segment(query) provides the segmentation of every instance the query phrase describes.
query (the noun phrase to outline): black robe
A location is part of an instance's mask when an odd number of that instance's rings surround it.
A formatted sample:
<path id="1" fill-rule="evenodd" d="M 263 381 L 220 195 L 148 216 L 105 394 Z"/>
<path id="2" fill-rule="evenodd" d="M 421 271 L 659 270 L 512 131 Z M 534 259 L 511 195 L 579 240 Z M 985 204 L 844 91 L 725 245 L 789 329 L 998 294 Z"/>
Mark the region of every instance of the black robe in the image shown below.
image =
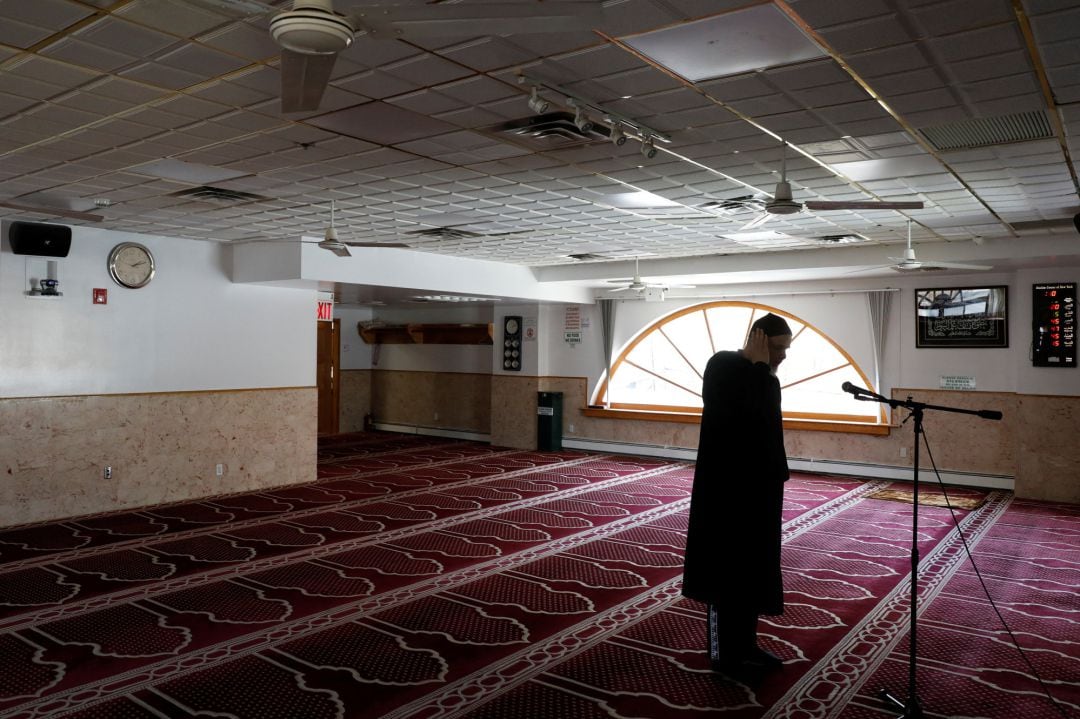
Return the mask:
<path id="1" fill-rule="evenodd" d="M 716 605 L 722 612 L 726 609 L 777 615 L 784 611 L 780 562 L 783 486 L 789 475 L 784 445 L 779 382 L 765 363 L 752 363 L 737 352 L 718 352 L 708 361 L 703 384 L 704 405 L 690 511 L 684 569 L 683 596 Z"/>

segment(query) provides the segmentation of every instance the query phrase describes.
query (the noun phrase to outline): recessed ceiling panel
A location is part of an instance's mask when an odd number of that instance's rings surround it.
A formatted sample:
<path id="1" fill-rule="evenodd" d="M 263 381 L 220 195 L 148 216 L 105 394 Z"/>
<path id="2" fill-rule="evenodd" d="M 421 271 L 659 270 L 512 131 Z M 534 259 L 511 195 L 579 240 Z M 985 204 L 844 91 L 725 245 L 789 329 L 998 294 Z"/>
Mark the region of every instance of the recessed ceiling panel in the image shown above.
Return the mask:
<path id="1" fill-rule="evenodd" d="M 774 5 L 769 4 L 749 8 L 627 39 L 627 44 L 691 81 L 705 80 L 823 57 L 827 54 L 813 42 Z"/>
<path id="2" fill-rule="evenodd" d="M 942 172 L 943 167 L 940 161 L 930 155 L 919 155 L 917 156 L 901 157 L 834 164 L 835 169 L 847 177 L 857 181 L 887 179 L 891 178 L 938 174 Z"/>
<path id="3" fill-rule="evenodd" d="M 342 134 L 386 145 L 391 145 L 433 135 L 447 133 L 457 128 L 448 123 L 382 102 L 372 102 L 309 119 L 308 123 Z"/>
<path id="4" fill-rule="evenodd" d="M 170 159 L 165 159 L 129 168 L 131 172 L 194 184 L 200 184 L 238 177 L 248 173 L 228 169 Z"/>

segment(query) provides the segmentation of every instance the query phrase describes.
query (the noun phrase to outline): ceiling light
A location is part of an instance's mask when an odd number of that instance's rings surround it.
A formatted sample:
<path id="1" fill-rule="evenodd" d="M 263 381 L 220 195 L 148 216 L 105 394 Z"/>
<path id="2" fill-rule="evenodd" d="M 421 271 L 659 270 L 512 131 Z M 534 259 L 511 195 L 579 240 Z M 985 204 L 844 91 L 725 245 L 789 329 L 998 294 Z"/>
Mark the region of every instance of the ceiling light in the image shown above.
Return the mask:
<path id="1" fill-rule="evenodd" d="M 593 129 L 594 125 L 593 121 L 587 116 L 583 107 L 571 98 L 568 103 L 575 108 L 574 124 L 581 132 L 585 133 L 589 132 Z"/>
<path id="2" fill-rule="evenodd" d="M 650 159 L 654 158 L 657 153 L 657 149 L 654 145 L 654 141 L 652 136 L 648 136 L 642 141 L 641 154 Z"/>
<path id="3" fill-rule="evenodd" d="M 546 113 L 550 106 L 550 103 L 539 95 L 539 88 L 533 85 L 528 103 L 528 107 L 536 113 Z"/>
<path id="4" fill-rule="evenodd" d="M 620 122 L 615 122 L 611 128 L 610 136 L 611 142 L 617 146 L 621 146 L 625 144 L 627 137 Z"/>

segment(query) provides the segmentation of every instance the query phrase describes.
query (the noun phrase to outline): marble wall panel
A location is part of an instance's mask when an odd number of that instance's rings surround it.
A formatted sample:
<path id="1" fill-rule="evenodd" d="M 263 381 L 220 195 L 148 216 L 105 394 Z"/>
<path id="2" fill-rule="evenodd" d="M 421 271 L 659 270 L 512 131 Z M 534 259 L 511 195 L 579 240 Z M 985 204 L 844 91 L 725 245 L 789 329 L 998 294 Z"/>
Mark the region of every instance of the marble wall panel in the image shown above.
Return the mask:
<path id="1" fill-rule="evenodd" d="M 1080 503 L 1080 454 L 1076 451 L 1077 437 L 1080 432 L 1080 397 L 1061 397 L 1026 395 L 1019 399 L 1017 431 L 1019 455 L 1016 490 L 1018 496 L 1070 503 Z"/>
<path id="2" fill-rule="evenodd" d="M 315 480 L 317 399 L 315 388 L 278 389 L 13 399 L 0 399 L 0 526 L 48 520 Z M 103 468 L 112 466 L 112 478 L 104 479 Z M 223 464 L 223 476 L 216 476 L 217 463 Z"/>
<path id="3" fill-rule="evenodd" d="M 339 430 L 343 433 L 355 432 L 363 430 L 365 425 L 364 420 L 372 412 L 372 370 L 342 370 L 341 375 L 341 390 L 339 416 Z"/>
<path id="4" fill-rule="evenodd" d="M 491 387 L 491 441 L 493 445 L 525 449 L 535 449 L 537 445 L 537 392 L 541 390 L 539 378 L 531 376 L 491 375 L 490 379 Z M 566 414 L 564 409 L 564 423 Z M 564 408 L 566 400 L 564 396 Z"/>
<path id="5" fill-rule="evenodd" d="M 491 431 L 492 387 L 491 376 L 485 374 L 445 373 L 420 371 L 372 370 L 371 375 L 371 411 L 374 421 L 382 423 L 457 430 L 487 434 Z"/>

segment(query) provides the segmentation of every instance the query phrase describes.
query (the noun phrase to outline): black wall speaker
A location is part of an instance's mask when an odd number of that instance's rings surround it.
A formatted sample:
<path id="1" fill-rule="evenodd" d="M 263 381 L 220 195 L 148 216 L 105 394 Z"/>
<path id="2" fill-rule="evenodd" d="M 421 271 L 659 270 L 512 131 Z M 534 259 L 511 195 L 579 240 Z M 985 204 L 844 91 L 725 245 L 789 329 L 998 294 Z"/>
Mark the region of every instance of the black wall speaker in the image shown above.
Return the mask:
<path id="1" fill-rule="evenodd" d="M 71 230 L 68 226 L 18 221 L 11 223 L 8 235 L 12 250 L 15 254 L 54 257 L 66 257 L 70 251 L 71 239 Z"/>

